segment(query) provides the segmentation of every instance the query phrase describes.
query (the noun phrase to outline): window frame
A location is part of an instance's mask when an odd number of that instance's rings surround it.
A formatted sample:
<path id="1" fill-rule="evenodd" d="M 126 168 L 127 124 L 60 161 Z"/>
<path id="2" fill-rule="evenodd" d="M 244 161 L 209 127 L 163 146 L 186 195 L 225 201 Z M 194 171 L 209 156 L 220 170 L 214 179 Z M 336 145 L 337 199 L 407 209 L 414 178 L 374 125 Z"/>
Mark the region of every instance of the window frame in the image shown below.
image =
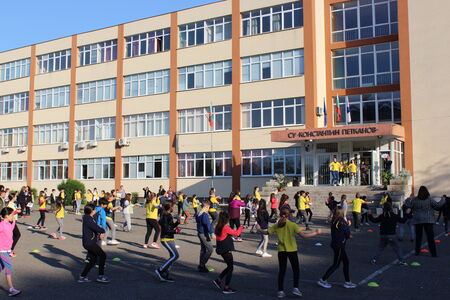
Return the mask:
<path id="1" fill-rule="evenodd" d="M 123 157 L 123 179 L 165 179 L 169 178 L 169 154 L 163 154 L 161 155 L 151 155 L 131 156 L 127 156 Z M 161 163 L 161 176 L 157 177 L 155 172 L 157 163 Z M 139 171 L 141 166 L 143 166 L 143 171 Z M 153 174 L 150 176 L 146 175 L 149 173 Z M 142 172 L 144 176 L 140 176 Z M 132 172 L 133 169 L 136 172 Z"/>
<path id="2" fill-rule="evenodd" d="M 177 178 L 207 178 L 218 177 L 223 178 L 232 176 L 232 170 L 231 166 L 232 160 L 231 151 L 218 151 L 220 152 L 188 153 L 182 153 L 178 154 L 177 159 L 178 166 L 177 169 Z M 207 176 L 207 162 L 211 163 L 211 169 L 212 175 Z M 218 176 L 217 169 L 217 163 L 221 163 L 222 168 L 222 172 Z M 201 164 L 202 168 L 201 173 L 202 175 L 197 175 L 200 171 L 197 171 L 198 164 Z M 193 175 L 186 175 L 188 174 L 192 168 Z"/>
<path id="3" fill-rule="evenodd" d="M 101 63 L 117 60 L 117 39 L 91 44 L 78 47 L 78 62 L 79 66 L 83 66 Z"/>

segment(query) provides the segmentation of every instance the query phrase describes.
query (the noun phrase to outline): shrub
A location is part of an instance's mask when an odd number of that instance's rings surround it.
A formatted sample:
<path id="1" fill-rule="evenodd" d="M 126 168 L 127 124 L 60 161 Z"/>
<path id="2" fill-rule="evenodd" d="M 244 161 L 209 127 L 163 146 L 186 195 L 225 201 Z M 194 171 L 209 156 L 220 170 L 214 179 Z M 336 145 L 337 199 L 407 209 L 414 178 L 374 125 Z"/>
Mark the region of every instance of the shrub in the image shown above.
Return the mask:
<path id="1" fill-rule="evenodd" d="M 137 192 L 133 192 L 131 193 L 132 197 L 132 201 L 131 201 L 133 204 L 138 203 L 139 194 Z"/>
<path id="2" fill-rule="evenodd" d="M 65 190 L 65 195 L 66 199 L 65 204 L 67 205 L 71 205 L 73 201 L 74 191 L 78 189 L 80 189 L 82 194 L 82 198 L 84 199 L 86 190 L 84 184 L 77 180 L 73 180 L 69 179 L 65 181 L 62 181 L 57 187 L 57 188 L 60 192 L 62 188 L 63 189 Z"/>
<path id="3" fill-rule="evenodd" d="M 31 188 L 31 191 L 33 199 L 36 203 L 36 200 L 38 204 L 39 203 L 38 194 L 38 192 L 36 188 Z"/>

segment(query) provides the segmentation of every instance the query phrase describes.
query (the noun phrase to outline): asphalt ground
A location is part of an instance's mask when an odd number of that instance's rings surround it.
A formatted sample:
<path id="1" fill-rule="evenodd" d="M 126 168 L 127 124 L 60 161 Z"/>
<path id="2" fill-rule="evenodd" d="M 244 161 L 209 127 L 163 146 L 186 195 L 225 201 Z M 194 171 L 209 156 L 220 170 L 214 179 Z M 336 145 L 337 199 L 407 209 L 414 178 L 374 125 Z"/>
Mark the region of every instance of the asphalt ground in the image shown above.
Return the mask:
<path id="1" fill-rule="evenodd" d="M 110 284 L 90 283 L 80 284 L 76 281 L 84 265 L 85 252 L 81 244 L 81 217 L 68 212 L 64 221 L 66 241 L 56 240 L 49 237 L 49 233 L 54 232 L 57 227 L 53 214 L 47 213 L 45 232 L 27 228 L 36 223 L 39 213 L 35 213 L 29 218 L 19 219 L 19 226 L 22 236 L 16 248 L 17 257 L 13 258 L 13 281 L 15 287 L 22 290 L 21 299 L 192 299 L 230 298 L 237 299 L 272 299 L 276 298 L 278 266 L 275 235 L 270 237 L 268 252 L 272 254 L 273 258 L 262 258 L 255 255 L 255 250 L 260 238 L 259 234 L 251 234 L 247 228 L 242 235 L 244 241 L 235 245 L 234 259 L 235 263 L 231 286 L 239 291 L 233 295 L 224 295 L 212 285 L 212 281 L 225 266 L 220 256 L 214 252 L 208 264 L 216 270 L 207 274 L 197 272 L 198 258 L 200 249 L 193 219 L 188 225 L 182 225 L 182 233 L 176 236 L 176 242 L 179 246 L 180 259 L 173 265 L 171 273 L 176 283 L 160 283 L 153 271 L 169 257 L 166 249 L 144 249 L 142 245 L 145 233 L 145 212 L 143 208 L 135 208 L 132 223 L 132 232 L 124 232 L 118 229 L 117 235 L 120 245 L 106 247 L 107 259 L 106 274 L 111 280 Z M 330 230 L 323 220 L 315 219 L 312 228 L 323 228 L 324 234 L 308 239 L 298 238 L 300 267 L 300 288 L 305 299 L 449 299 L 450 273 L 450 237 L 444 236 L 442 226 L 435 225 L 435 234 L 440 241 L 437 245 L 438 257 L 433 259 L 428 252 L 418 257 L 409 255 L 407 263 L 418 262 L 421 266 L 398 266 L 390 265 L 396 258 L 392 249 L 387 248 L 375 266 L 369 263 L 378 243 L 378 229 L 376 225 L 366 226 L 348 242 L 347 249 L 350 259 L 350 273 L 352 281 L 361 284 L 354 290 L 345 289 L 341 286 L 344 280 L 341 267 L 329 280 L 334 286 L 330 289 L 321 288 L 315 284 L 332 262 L 332 252 L 329 246 Z M 292 275 L 289 264 L 284 287 L 288 298 L 291 298 Z M 4 277 L 0 274 L 0 299 L 7 295 Z M 404 252 L 409 254 L 414 244 L 407 240 L 400 243 Z M 92 280 L 97 276 L 97 269 L 93 269 L 89 275 Z M 379 287 L 368 287 L 367 282 L 377 282 Z M 122 215 L 118 214 L 115 221 L 123 221 Z M 120 258 L 119 263 L 112 258 Z M 32 251 L 39 250 L 39 254 Z"/>

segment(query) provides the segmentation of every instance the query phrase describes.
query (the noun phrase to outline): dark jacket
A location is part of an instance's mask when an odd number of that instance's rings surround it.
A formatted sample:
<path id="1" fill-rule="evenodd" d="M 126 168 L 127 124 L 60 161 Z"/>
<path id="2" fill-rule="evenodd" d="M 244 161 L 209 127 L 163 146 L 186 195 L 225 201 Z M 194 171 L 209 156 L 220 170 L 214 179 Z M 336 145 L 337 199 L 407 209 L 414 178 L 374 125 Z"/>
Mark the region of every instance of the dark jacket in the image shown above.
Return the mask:
<path id="1" fill-rule="evenodd" d="M 337 249 L 345 248 L 346 242 L 350 237 L 350 229 L 347 222 L 344 220 L 340 220 L 336 222 L 331 224 L 331 234 L 332 238 L 331 243 L 331 247 Z"/>
<path id="2" fill-rule="evenodd" d="M 412 221 L 413 224 L 418 224 L 429 223 L 434 224 L 435 221 L 434 210 L 439 210 L 445 203 L 443 198 L 440 202 L 436 202 L 429 198 L 424 200 L 414 197 L 407 203 L 407 207 L 412 209 L 413 216 Z"/>
<path id="3" fill-rule="evenodd" d="M 392 212 L 388 213 L 384 213 L 380 215 L 377 217 L 373 217 L 373 216 L 369 214 L 368 217 L 371 222 L 376 223 L 380 222 L 380 235 L 395 235 L 396 233 L 397 222 L 403 223 L 405 223 L 407 219 L 406 215 L 402 218 L 401 218 L 396 214 Z"/>
<path id="4" fill-rule="evenodd" d="M 159 225 L 161 226 L 161 232 L 160 239 L 174 239 L 174 235 L 176 232 L 175 228 L 179 225 L 179 221 L 173 222 L 173 218 L 171 214 L 165 214 L 163 213 L 159 221 Z"/>
<path id="5" fill-rule="evenodd" d="M 442 208 L 442 211 L 445 218 L 450 218 L 450 198 L 448 197 L 446 197 L 445 202 Z"/>
<path id="6" fill-rule="evenodd" d="M 267 211 L 265 210 L 261 212 L 258 212 L 256 220 L 259 226 L 264 230 L 268 229 L 269 217 L 269 215 Z"/>
<path id="7" fill-rule="evenodd" d="M 84 215 L 82 219 L 82 239 L 83 247 L 84 247 L 96 244 L 98 241 L 99 234 L 104 233 L 105 233 L 105 230 L 98 225 L 93 217 L 89 215 Z"/>

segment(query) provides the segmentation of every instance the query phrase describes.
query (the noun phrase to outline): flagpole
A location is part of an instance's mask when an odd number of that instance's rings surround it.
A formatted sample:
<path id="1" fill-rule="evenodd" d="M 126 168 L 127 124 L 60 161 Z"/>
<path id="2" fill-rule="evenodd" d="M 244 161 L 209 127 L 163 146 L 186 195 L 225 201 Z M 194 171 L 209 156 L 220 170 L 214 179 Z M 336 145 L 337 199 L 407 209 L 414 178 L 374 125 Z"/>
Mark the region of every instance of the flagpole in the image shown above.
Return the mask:
<path id="1" fill-rule="evenodd" d="M 212 127 L 208 121 L 208 124 L 210 128 L 210 145 L 211 163 L 211 188 L 214 188 L 214 167 L 215 161 L 213 155 L 213 129 L 214 123 Z M 212 116 L 212 100 L 210 103 L 210 113 Z"/>

